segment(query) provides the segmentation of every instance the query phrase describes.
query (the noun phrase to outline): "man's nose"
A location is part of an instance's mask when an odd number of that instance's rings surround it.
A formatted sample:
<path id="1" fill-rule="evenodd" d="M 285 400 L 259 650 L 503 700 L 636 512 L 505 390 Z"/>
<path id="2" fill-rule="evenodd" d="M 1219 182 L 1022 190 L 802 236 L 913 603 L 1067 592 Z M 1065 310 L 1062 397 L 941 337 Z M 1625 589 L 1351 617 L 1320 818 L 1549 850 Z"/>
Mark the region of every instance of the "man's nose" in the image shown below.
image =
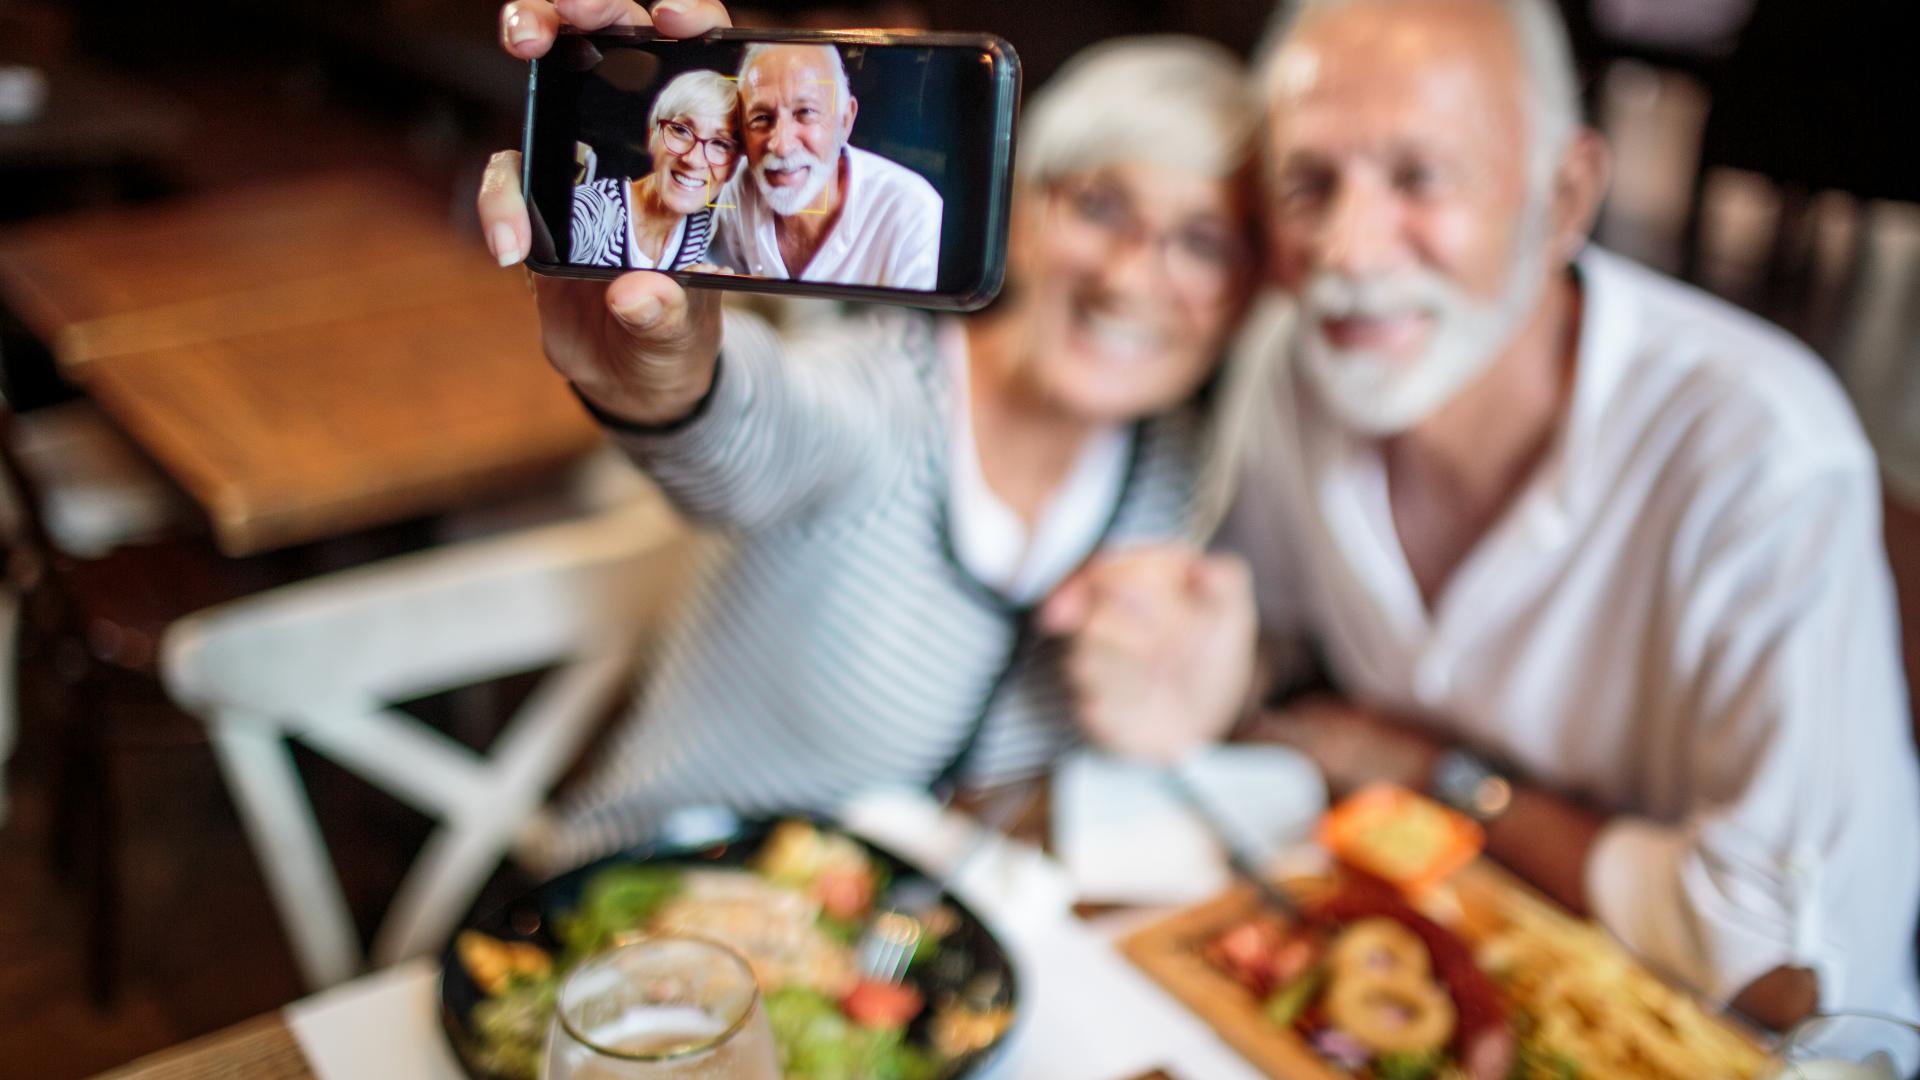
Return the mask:
<path id="1" fill-rule="evenodd" d="M 1321 231 L 1319 247 L 1319 267 L 1351 277 L 1365 277 L 1387 268 L 1394 257 L 1394 245 L 1399 226 L 1400 209 L 1390 194 L 1366 178 L 1352 178 L 1339 185 Z"/>
<path id="2" fill-rule="evenodd" d="M 784 157 L 797 148 L 798 125 L 789 117 L 777 117 L 769 141 L 769 148 L 775 155 Z"/>

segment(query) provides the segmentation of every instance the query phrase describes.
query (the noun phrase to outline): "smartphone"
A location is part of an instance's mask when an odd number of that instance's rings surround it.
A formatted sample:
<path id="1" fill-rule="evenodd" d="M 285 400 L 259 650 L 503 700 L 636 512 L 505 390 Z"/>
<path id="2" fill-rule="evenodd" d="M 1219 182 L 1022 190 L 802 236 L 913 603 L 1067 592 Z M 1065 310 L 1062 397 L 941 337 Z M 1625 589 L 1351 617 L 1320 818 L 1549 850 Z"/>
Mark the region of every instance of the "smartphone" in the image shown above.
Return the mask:
<path id="1" fill-rule="evenodd" d="M 1020 89 L 1019 59 L 1006 41 L 984 34 L 722 30 L 688 41 L 660 38 L 649 28 L 621 28 L 594 33 L 562 32 L 549 54 L 531 65 L 523 141 L 523 177 L 534 233 L 528 266 L 544 274 L 607 279 L 635 268 L 664 271 L 687 285 L 835 297 L 955 310 L 975 310 L 993 299 L 1003 280 L 1014 124 Z"/>

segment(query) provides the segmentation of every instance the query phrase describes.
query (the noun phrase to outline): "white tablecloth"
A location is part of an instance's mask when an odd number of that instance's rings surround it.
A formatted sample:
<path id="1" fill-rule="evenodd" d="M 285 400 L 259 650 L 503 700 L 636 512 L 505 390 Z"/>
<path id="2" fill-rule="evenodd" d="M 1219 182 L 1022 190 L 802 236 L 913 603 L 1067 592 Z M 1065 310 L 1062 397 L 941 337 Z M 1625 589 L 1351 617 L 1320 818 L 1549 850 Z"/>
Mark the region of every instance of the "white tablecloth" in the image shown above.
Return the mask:
<path id="1" fill-rule="evenodd" d="M 1161 1067 L 1181 1080 L 1259 1080 L 1260 1076 L 1180 1005 L 1143 977 L 1113 948 L 1102 927 L 1065 925 L 1030 946 L 1016 946 L 1027 1009 L 1005 1075 L 1012 1080 L 1122 1080 Z M 357 980 L 287 1006 L 286 1019 L 320 1080 L 463 1080 L 438 1023 L 437 965 L 416 960 Z"/>
<path id="2" fill-rule="evenodd" d="M 1181 1080 L 1260 1080 L 1260 1075 L 1179 1003 L 1141 974 L 1115 947 L 1115 940 L 1154 915 L 1139 911 L 1089 924 L 1071 915 L 1071 885 L 1062 866 L 1028 845 L 1002 840 L 972 857 L 952 887 L 991 923 L 1013 954 L 1023 1002 L 1010 1057 L 992 1080 L 1126 1080 L 1159 1067 Z M 458 1080 L 462 1077 L 438 1023 L 437 965 L 417 960 L 351 982 L 287 1006 L 286 1019 L 320 1080 Z M 881 797 L 849 809 L 849 826 L 927 867 L 947 866 L 973 848 L 974 826 L 969 820 L 912 797 Z"/>

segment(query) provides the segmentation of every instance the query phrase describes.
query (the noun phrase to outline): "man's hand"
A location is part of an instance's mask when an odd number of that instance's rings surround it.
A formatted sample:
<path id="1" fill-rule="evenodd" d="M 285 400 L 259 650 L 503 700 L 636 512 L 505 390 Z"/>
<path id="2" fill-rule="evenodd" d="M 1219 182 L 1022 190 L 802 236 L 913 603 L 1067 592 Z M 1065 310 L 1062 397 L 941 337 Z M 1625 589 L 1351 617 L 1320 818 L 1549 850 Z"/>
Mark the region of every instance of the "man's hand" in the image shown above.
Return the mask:
<path id="1" fill-rule="evenodd" d="M 1282 743 L 1300 750 L 1315 762 L 1336 794 L 1343 794 L 1372 782 L 1387 781 L 1422 792 L 1445 745 L 1438 738 L 1403 723 L 1387 720 L 1360 706 L 1328 697 L 1305 701 L 1283 710 L 1265 713 L 1246 729 L 1247 738 Z"/>
<path id="2" fill-rule="evenodd" d="M 1040 612 L 1040 625 L 1047 633 L 1069 637 L 1067 674 L 1073 690 L 1078 721 L 1090 741 L 1122 755 L 1170 762 L 1225 733 L 1242 713 L 1253 683 L 1256 625 L 1250 574 L 1243 560 L 1231 555 L 1208 556 L 1187 548 L 1167 547 L 1101 554 L 1054 592 Z"/>
<path id="3" fill-rule="evenodd" d="M 545 353 L 554 367 L 602 410 L 643 425 L 671 421 L 687 414 L 710 387 L 720 342 L 719 296 L 707 290 L 685 290 L 665 275 L 642 271 L 627 274 L 610 283 L 534 277 Z M 652 25 L 672 37 L 693 37 L 730 24 L 726 8 L 715 0 L 660 0 L 652 15 L 631 0 L 516 0 L 500 9 L 501 46 L 516 59 L 530 60 L 548 53 L 563 23 L 585 30 Z M 490 160 L 476 201 L 484 236 L 502 267 L 523 261 L 531 247 L 533 232 L 520 182 L 521 154 L 503 150 Z"/>

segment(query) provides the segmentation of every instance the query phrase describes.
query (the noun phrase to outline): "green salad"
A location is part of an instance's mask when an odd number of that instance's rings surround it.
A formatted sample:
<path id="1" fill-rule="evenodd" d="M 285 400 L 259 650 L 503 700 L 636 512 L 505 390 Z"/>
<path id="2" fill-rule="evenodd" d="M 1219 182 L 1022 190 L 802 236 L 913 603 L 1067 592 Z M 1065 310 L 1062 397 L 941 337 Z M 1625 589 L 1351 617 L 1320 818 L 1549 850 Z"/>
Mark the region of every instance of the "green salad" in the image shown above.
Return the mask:
<path id="1" fill-rule="evenodd" d="M 455 942 L 459 962 L 486 997 L 470 1013 L 472 1063 L 507 1080 L 536 1080 L 560 984 L 578 962 L 637 934 L 684 934 L 720 941 L 745 956 L 763 990 L 763 1004 L 788 1080 L 936 1080 L 953 1059 L 996 1042 L 1012 1018 L 1008 1007 L 967 1002 L 949 993 L 929 1005 L 914 980 L 898 985 L 863 980 L 856 966 L 853 947 L 887 881 L 885 871 L 858 842 L 798 820 L 778 824 L 749 866 L 634 865 L 609 867 L 588 879 L 578 907 L 554 920 L 557 953 L 468 931 Z M 958 923 L 956 913 L 944 908 L 929 916 L 914 966 L 940 963 L 943 940 Z"/>

